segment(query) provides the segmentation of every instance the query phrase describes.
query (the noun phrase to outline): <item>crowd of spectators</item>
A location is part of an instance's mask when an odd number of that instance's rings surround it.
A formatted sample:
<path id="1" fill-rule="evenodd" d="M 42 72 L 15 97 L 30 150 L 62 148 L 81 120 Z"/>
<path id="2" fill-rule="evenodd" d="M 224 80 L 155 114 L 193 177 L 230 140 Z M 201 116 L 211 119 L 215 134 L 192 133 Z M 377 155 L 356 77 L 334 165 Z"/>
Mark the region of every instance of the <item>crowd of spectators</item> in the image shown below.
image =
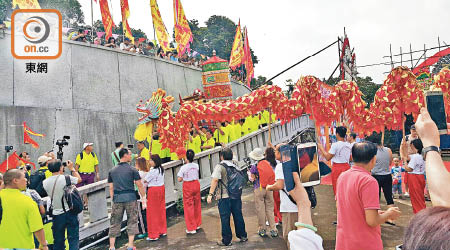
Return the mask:
<path id="1" fill-rule="evenodd" d="M 92 42 L 96 45 L 117 49 L 143 55 L 156 57 L 170 61 L 180 63 L 189 66 L 201 68 L 201 66 L 207 57 L 194 51 L 184 53 L 183 55 L 179 56 L 173 43 L 170 44 L 170 48 L 165 52 L 162 47 L 149 40 L 134 39 L 134 43 L 127 37 L 124 38 L 120 37 L 115 38 L 110 36 L 107 40 L 98 37 Z M 69 40 L 86 43 L 93 40 L 89 35 L 85 33 L 83 29 L 79 29 L 68 33 L 67 38 Z"/>

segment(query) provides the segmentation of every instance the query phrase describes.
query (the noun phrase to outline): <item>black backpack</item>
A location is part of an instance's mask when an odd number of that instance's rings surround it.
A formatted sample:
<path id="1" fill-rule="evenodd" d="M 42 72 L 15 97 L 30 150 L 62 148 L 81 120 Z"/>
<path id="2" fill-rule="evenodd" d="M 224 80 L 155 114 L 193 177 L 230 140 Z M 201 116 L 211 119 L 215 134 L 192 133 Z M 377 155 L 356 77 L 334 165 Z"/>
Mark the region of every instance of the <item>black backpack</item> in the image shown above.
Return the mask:
<path id="1" fill-rule="evenodd" d="M 83 201 L 76 187 L 76 186 L 71 183 L 70 176 L 65 176 L 66 185 L 64 188 L 64 193 L 61 199 L 62 204 L 64 212 L 68 211 L 73 214 L 77 215 L 83 211 Z M 67 211 L 64 203 L 64 198 L 66 201 L 68 206 Z"/>
<path id="2" fill-rule="evenodd" d="M 2 218 L 2 214 L 3 210 L 1 201 L 1 197 L 0 199 L 0 223 L 1 225 Z"/>
<path id="3" fill-rule="evenodd" d="M 232 166 L 228 166 L 227 164 L 221 163 L 220 164 L 226 169 L 227 175 L 227 181 L 228 179 L 227 186 L 221 179 L 220 181 L 227 191 L 230 199 L 240 199 L 242 194 L 242 191 L 243 187 L 247 181 L 244 174 L 239 170 Z"/>
<path id="4" fill-rule="evenodd" d="M 48 169 L 40 169 L 30 175 L 30 182 L 29 187 L 30 189 L 34 189 L 41 197 L 45 197 L 48 196 L 48 195 L 43 186 L 43 182 L 46 178 L 45 173 L 47 170 Z"/>
<path id="5" fill-rule="evenodd" d="M 79 152 L 80 160 L 83 160 L 83 152 L 80 152 L 80 154 Z M 96 157 L 95 153 L 93 152 L 91 152 L 92 156 L 95 157 Z"/>

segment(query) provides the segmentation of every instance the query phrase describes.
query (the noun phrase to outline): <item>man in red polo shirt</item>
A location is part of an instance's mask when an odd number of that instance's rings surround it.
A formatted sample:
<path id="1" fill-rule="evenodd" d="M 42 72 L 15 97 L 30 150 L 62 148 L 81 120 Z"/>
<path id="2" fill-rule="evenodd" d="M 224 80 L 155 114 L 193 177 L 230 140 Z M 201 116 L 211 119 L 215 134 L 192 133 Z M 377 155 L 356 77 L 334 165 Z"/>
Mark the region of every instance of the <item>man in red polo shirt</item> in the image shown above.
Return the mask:
<path id="1" fill-rule="evenodd" d="M 354 165 L 351 169 L 341 174 L 337 182 L 337 215 L 336 250 L 353 250 L 357 249 L 372 250 L 383 250 L 383 244 L 381 238 L 381 231 L 380 224 L 384 223 L 388 220 L 394 220 L 398 218 L 401 213 L 398 207 L 392 207 L 385 211 L 380 211 L 380 207 L 378 191 L 378 184 L 375 178 L 371 177 L 371 172 L 376 162 L 377 146 L 370 142 L 363 142 L 354 144 L 352 150 L 352 154 Z"/>

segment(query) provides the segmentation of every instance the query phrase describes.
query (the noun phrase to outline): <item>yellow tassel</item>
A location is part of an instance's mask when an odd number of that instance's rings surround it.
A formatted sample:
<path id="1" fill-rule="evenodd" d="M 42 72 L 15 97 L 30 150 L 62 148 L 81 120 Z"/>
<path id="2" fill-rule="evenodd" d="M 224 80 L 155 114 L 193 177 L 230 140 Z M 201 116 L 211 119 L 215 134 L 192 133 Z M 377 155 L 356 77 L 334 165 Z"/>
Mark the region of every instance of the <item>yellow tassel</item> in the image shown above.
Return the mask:
<path id="1" fill-rule="evenodd" d="M 146 139 L 147 137 L 152 135 L 153 127 L 152 123 L 150 121 L 149 123 L 143 124 L 138 125 L 136 129 L 134 134 L 134 138 L 138 141 L 142 141 Z"/>

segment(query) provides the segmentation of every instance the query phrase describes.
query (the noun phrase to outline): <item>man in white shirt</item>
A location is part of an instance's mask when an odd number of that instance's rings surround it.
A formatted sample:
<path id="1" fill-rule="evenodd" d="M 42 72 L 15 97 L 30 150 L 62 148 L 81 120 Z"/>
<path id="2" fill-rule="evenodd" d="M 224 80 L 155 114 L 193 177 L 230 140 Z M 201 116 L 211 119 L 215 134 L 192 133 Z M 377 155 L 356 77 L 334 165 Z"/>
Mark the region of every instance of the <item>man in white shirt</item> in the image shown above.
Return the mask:
<path id="1" fill-rule="evenodd" d="M 126 36 L 123 42 L 123 43 L 120 44 L 120 48 L 121 50 L 130 51 L 131 48 L 133 48 L 133 44 L 132 46 L 130 39 L 127 37 Z"/>
<path id="2" fill-rule="evenodd" d="M 347 131 L 346 127 L 340 126 L 336 128 L 336 132 L 337 142 L 332 144 L 329 152 L 327 152 L 319 142 L 318 149 L 328 162 L 331 160 L 332 164 L 332 170 L 331 175 L 334 194 L 336 197 L 336 185 L 338 178 L 340 174 L 346 171 L 350 168 L 349 162 L 350 162 L 352 148 L 350 143 L 346 142 L 345 139 Z"/>
<path id="3" fill-rule="evenodd" d="M 66 181 L 66 177 L 64 174 L 64 169 L 65 167 L 60 160 L 54 160 L 48 164 L 48 169 L 53 175 L 43 181 L 43 186 L 51 200 L 53 207 L 53 224 L 52 229 L 54 240 L 54 249 L 64 249 L 65 235 L 67 229 L 67 238 L 70 249 L 79 249 L 79 225 L 78 216 L 68 211 L 68 206 L 66 201 L 63 197 L 64 193 L 64 188 L 67 184 Z M 70 171 L 72 175 L 67 177 L 71 184 L 75 185 L 82 181 L 81 177 L 77 171 L 75 171 L 72 161 L 67 161 L 67 167 Z"/>
<path id="4" fill-rule="evenodd" d="M 282 222 L 283 238 L 286 242 L 289 248 L 288 235 L 289 232 L 296 229 L 295 224 L 298 218 L 298 207 L 291 199 L 288 195 L 284 181 L 284 177 L 282 165 L 281 160 L 281 155 L 279 150 L 282 145 L 281 143 L 275 147 L 275 155 L 278 163 L 275 169 L 275 178 L 276 180 L 275 184 L 266 186 L 266 189 L 270 191 L 280 190 L 280 210 L 282 217 Z"/>

